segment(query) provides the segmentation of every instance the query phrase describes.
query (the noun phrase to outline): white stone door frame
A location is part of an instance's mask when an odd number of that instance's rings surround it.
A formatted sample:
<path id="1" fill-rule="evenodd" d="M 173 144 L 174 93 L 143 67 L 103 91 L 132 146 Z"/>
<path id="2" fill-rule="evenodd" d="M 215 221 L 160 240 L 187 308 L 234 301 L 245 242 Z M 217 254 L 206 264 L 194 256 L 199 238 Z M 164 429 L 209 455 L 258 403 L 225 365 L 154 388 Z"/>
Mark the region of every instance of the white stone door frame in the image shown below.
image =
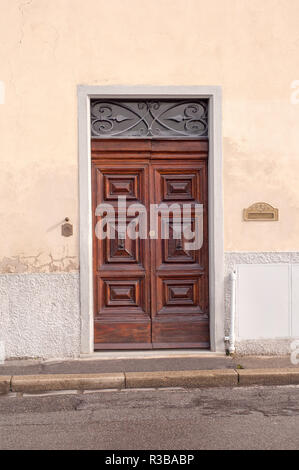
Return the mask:
<path id="1" fill-rule="evenodd" d="M 80 225 L 80 298 L 81 320 L 81 354 L 90 354 L 94 352 L 94 324 L 93 299 L 92 226 L 91 152 L 90 147 L 91 134 L 90 129 L 90 98 L 107 99 L 198 99 L 205 98 L 209 100 L 209 174 L 208 178 L 209 196 L 209 278 L 210 322 L 210 350 L 214 352 L 224 352 L 224 259 L 223 236 L 223 206 L 222 173 L 222 100 L 221 87 L 215 86 L 183 86 L 92 86 L 78 85 L 78 123 L 79 167 Z"/>

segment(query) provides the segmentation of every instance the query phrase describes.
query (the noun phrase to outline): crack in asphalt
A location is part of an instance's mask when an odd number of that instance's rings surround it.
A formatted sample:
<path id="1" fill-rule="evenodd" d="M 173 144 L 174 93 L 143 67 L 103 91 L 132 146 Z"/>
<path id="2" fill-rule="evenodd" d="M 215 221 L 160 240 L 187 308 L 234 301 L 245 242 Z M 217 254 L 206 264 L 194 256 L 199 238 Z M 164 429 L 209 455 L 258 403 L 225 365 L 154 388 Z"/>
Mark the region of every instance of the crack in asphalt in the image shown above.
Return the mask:
<path id="1" fill-rule="evenodd" d="M 286 417 L 299 415 L 299 389 L 284 387 L 266 387 L 261 389 L 257 388 L 237 389 L 232 390 L 228 389 L 210 389 L 182 390 L 169 393 L 157 390 L 153 391 L 128 392 L 124 393 L 116 392 L 107 393 L 83 394 L 78 396 L 70 395 L 61 395 L 42 397 L 4 398 L 0 399 L 0 413 L 2 417 L 6 415 L 23 415 L 43 413 L 68 412 L 89 413 L 121 414 L 125 410 L 140 411 L 159 410 L 163 413 L 171 413 L 184 410 L 198 410 L 198 414 L 205 416 L 244 416 L 259 413 L 266 417 Z"/>

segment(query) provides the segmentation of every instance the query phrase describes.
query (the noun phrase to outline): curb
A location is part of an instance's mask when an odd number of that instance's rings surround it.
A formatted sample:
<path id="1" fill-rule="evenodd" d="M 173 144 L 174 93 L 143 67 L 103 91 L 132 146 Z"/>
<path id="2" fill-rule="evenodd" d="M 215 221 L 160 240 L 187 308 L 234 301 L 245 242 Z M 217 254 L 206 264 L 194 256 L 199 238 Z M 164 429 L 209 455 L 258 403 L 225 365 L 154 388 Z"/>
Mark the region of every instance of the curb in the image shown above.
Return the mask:
<path id="1" fill-rule="evenodd" d="M 223 370 L 208 370 L 174 371 L 152 372 L 131 372 L 125 373 L 126 381 L 126 388 L 148 388 L 171 387 L 183 387 L 190 388 L 194 387 L 235 386 L 238 384 L 238 375 L 234 369 L 225 369 Z"/>
<path id="2" fill-rule="evenodd" d="M 148 388 L 179 387 L 191 388 L 202 387 L 222 387 L 261 385 L 292 385 L 299 384 L 299 370 L 290 368 L 284 369 L 224 369 L 206 370 L 143 372 L 109 373 L 97 374 L 67 374 L 8 376 L 0 376 L 0 395 L 8 395 L 10 392 L 35 394 L 49 392 L 73 390 L 81 391 L 90 390 L 117 389 Z"/>
<path id="3" fill-rule="evenodd" d="M 0 395 L 9 393 L 10 392 L 11 384 L 11 376 L 0 376 Z"/>
<path id="4" fill-rule="evenodd" d="M 10 391 L 14 392 L 31 393 L 36 393 L 52 391 L 71 390 L 88 390 L 111 389 L 111 388 L 120 389 L 125 387 L 125 379 L 123 373 L 104 373 L 102 374 L 59 374 L 43 375 L 13 376 L 11 380 L 11 387 Z"/>
<path id="5" fill-rule="evenodd" d="M 239 381 L 239 385 L 243 386 L 252 385 L 294 385 L 299 384 L 299 369 L 289 368 L 285 368 L 283 369 L 248 369 L 238 370 Z"/>

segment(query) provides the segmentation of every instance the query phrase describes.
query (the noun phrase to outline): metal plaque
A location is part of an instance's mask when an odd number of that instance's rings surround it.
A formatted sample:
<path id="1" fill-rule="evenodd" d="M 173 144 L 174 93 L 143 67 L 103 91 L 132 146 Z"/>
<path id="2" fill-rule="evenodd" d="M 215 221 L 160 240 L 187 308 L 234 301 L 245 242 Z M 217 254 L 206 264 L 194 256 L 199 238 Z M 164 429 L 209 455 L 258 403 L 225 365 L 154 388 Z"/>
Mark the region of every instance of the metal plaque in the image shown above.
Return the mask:
<path id="1" fill-rule="evenodd" d="M 273 207 L 269 204 L 264 202 L 257 202 L 259 203 L 255 203 L 248 208 L 243 210 L 243 215 L 244 221 L 278 221 L 278 209 Z"/>

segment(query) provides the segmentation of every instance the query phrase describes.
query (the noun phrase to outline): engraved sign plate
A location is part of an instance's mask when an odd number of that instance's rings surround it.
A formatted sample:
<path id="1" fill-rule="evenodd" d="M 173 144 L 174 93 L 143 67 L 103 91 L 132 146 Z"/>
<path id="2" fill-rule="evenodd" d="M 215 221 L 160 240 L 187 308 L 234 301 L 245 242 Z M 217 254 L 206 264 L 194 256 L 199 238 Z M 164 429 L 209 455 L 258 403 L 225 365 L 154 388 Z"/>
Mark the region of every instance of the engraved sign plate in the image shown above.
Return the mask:
<path id="1" fill-rule="evenodd" d="M 249 207 L 243 210 L 243 215 L 244 221 L 278 221 L 278 209 L 265 202 L 258 202 L 256 203 L 255 203 Z"/>

